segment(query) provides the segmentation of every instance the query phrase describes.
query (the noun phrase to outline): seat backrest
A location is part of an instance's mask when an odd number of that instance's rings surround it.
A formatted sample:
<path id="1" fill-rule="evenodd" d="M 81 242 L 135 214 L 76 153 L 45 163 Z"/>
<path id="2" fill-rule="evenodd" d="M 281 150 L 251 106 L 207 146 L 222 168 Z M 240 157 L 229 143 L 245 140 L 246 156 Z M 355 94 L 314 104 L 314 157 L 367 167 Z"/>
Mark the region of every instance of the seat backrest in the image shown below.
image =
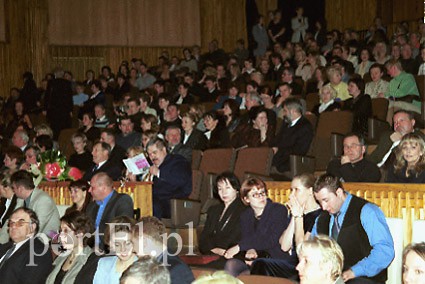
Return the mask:
<path id="1" fill-rule="evenodd" d="M 315 106 L 320 103 L 320 98 L 318 94 L 319 93 L 308 93 L 306 97 L 306 110 L 308 111 L 312 111 Z"/>
<path id="2" fill-rule="evenodd" d="M 338 133 L 343 135 L 347 134 L 352 131 L 352 126 L 353 116 L 351 112 L 345 111 L 336 111 L 334 112 L 325 112 L 320 115 L 316 131 L 311 148 L 310 154 L 315 157 L 315 163 L 316 171 L 325 170 L 332 156 L 331 145 L 331 133 Z"/>
<path id="3" fill-rule="evenodd" d="M 231 171 L 233 170 L 236 154 L 233 148 L 220 148 L 218 149 L 208 149 L 203 152 L 203 154 L 199 169 L 203 172 L 204 176 L 209 173 L 214 173 L 218 174 L 227 171 Z"/>
<path id="4" fill-rule="evenodd" d="M 200 196 L 203 178 L 203 174 L 202 171 L 198 170 L 192 170 L 192 191 L 190 195 L 189 194 L 189 199 L 196 200 L 200 200 Z"/>
<path id="5" fill-rule="evenodd" d="M 415 75 L 415 79 L 419 92 L 419 93 L 421 97 L 421 101 L 425 101 L 425 75 Z"/>
<path id="6" fill-rule="evenodd" d="M 306 114 L 304 115 L 306 119 L 310 122 L 313 127 L 314 132 L 315 130 L 317 125 L 317 121 L 318 119 L 316 115 L 312 114 Z"/>
<path id="7" fill-rule="evenodd" d="M 74 128 L 69 128 L 67 129 L 63 129 L 60 133 L 58 138 L 59 150 L 69 159 L 72 154 L 74 150 L 71 139 L 72 135 L 78 131 L 78 129 Z"/>
<path id="8" fill-rule="evenodd" d="M 248 172 L 266 176 L 270 175 L 272 160 L 274 154 L 272 148 L 266 147 L 260 147 L 256 148 L 245 148 L 238 151 L 237 158 L 235 164 L 234 174 L 238 177 L 241 182 L 242 182 L 244 178 L 244 174 Z"/>
<path id="9" fill-rule="evenodd" d="M 275 284 L 290 284 L 295 283 L 288 279 L 276 277 L 269 276 L 255 275 L 239 275 L 237 278 L 243 282 L 245 284 L 256 284 L 260 283 Z"/>
<path id="10" fill-rule="evenodd" d="M 192 170 L 198 170 L 200 166 L 201 161 L 203 153 L 201 150 L 194 150 L 196 149 L 192 150 Z"/>
<path id="11" fill-rule="evenodd" d="M 385 98 L 375 98 L 373 99 L 372 100 L 372 109 L 373 117 L 378 119 L 382 121 L 384 121 L 386 120 L 389 102 L 389 100 Z"/>

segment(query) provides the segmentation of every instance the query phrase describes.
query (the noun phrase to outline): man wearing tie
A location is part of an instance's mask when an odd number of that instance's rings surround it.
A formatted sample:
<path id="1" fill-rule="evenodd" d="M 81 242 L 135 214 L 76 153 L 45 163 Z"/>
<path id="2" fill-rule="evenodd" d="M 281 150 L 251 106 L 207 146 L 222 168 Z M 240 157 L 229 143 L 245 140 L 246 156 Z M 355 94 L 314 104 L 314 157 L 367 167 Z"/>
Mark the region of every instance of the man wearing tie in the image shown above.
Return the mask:
<path id="1" fill-rule="evenodd" d="M 115 161 L 110 160 L 109 158 L 111 154 L 111 149 L 110 145 L 104 142 L 97 142 L 93 147 L 92 153 L 94 165 L 93 168 L 88 170 L 84 175 L 82 179 L 85 181 L 90 181 L 92 177 L 96 174 L 100 172 L 104 172 L 108 174 L 113 180 L 118 180 L 122 174 L 120 165 Z"/>
<path id="2" fill-rule="evenodd" d="M 44 245 L 42 241 L 35 237 L 39 229 L 39 221 L 35 212 L 30 209 L 22 207 L 15 210 L 12 214 L 8 222 L 9 230 L 9 234 L 11 241 L 5 244 L 0 247 L 0 277 L 2 283 L 14 284 L 33 283 L 31 284 L 44 283 L 52 268 L 52 255 L 48 245 Z"/>
<path id="3" fill-rule="evenodd" d="M 387 269 L 394 257 L 394 243 L 383 213 L 379 207 L 363 199 L 345 192 L 339 178 L 326 174 L 319 177 L 316 181 L 313 189 L 315 197 L 322 207 L 323 211 L 316 221 L 311 233 L 312 236 L 319 234 L 327 235 L 335 239 L 342 248 L 344 255 L 344 265 L 342 277 L 345 283 L 384 283 L 387 279 Z"/>

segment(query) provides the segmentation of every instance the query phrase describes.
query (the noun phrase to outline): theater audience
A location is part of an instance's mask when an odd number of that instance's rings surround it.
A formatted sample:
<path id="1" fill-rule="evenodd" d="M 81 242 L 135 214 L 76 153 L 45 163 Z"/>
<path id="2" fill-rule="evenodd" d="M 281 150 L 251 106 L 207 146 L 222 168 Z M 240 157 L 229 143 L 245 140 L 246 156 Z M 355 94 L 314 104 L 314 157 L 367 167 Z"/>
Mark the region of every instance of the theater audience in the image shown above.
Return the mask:
<path id="1" fill-rule="evenodd" d="M 241 234 L 241 239 L 238 244 L 226 250 L 224 257 L 228 260 L 225 266 L 225 270 L 234 276 L 249 273 L 250 266 L 255 259 L 267 256 L 278 259 L 285 259 L 289 257 L 289 253 L 283 252 L 280 248 L 279 239 L 283 232 L 288 227 L 288 212 L 285 206 L 273 202 L 267 198 L 267 189 L 265 184 L 262 180 L 255 178 L 251 178 L 244 181 L 241 187 L 240 198 L 245 205 L 249 205 L 249 208 L 242 213 L 240 218 Z"/>
<path id="2" fill-rule="evenodd" d="M 296 268 L 298 270 L 300 278 L 300 284 L 310 284 L 314 283 L 329 284 L 340 284 L 344 283 L 341 278 L 344 259 L 344 256 L 341 248 L 336 241 L 323 235 L 319 235 L 303 242 L 297 249 L 300 261 Z"/>
<path id="3" fill-rule="evenodd" d="M 123 272 L 132 264 L 137 261 L 137 257 L 133 251 L 133 244 L 131 240 L 132 236 L 132 228 L 135 224 L 135 220 L 127 216 L 119 216 L 112 219 L 106 227 L 104 239 L 106 244 L 108 244 L 111 252 L 115 256 L 107 256 L 99 259 L 97 269 L 94 276 L 93 284 L 106 284 L 104 283 L 116 284 L 120 283 L 120 278 Z"/>
<path id="4" fill-rule="evenodd" d="M 413 133 L 403 135 L 403 137 L 395 150 L 395 158 L 394 165 L 389 167 L 386 181 L 392 183 L 425 183 L 425 143 L 422 137 Z"/>
<path id="5" fill-rule="evenodd" d="M 61 252 L 53 262 L 53 269 L 47 278 L 46 284 L 64 283 L 93 283 L 93 279 L 95 270 L 90 268 L 99 260 L 88 245 L 89 238 L 85 235 L 93 233 L 93 225 L 89 218 L 82 212 L 78 211 L 72 211 L 65 215 L 59 220 L 61 221 L 60 230 L 57 238 L 61 247 Z"/>
<path id="6" fill-rule="evenodd" d="M 232 172 L 225 172 L 217 176 L 216 181 L 215 192 L 213 192 L 219 196 L 221 202 L 218 205 L 212 206 L 208 209 L 206 221 L 199 240 L 199 249 L 202 254 L 211 254 L 221 256 L 218 260 L 211 262 L 206 266 L 218 269 L 223 269 L 226 261 L 224 254 L 226 250 L 239 243 L 241 236 L 241 230 L 239 221 L 241 213 L 246 209 L 240 198 L 240 183 L 237 177 Z"/>
<path id="7" fill-rule="evenodd" d="M 403 252 L 403 263 L 402 270 L 403 280 L 403 284 L 417 284 L 424 283 L 425 279 L 425 242 L 420 242 L 422 243 L 411 244 L 406 247 Z"/>

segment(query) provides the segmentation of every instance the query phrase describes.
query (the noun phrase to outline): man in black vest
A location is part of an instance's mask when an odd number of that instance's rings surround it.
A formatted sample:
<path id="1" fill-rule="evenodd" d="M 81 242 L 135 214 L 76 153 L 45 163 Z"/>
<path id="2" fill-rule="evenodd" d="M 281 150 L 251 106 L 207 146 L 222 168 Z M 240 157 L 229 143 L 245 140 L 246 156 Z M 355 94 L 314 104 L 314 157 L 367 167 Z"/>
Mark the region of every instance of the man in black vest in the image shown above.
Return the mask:
<path id="1" fill-rule="evenodd" d="M 358 197 L 344 191 L 341 183 L 337 177 L 326 174 L 317 179 L 314 186 L 314 191 L 315 197 L 322 207 L 323 212 L 317 219 L 312 231 L 312 236 L 319 234 L 323 234 L 328 235 L 335 239 L 342 248 L 344 255 L 344 265 L 342 277 L 345 283 L 384 283 L 387 279 L 387 268 L 393 260 L 395 254 L 393 241 L 383 213 L 378 206 Z"/>

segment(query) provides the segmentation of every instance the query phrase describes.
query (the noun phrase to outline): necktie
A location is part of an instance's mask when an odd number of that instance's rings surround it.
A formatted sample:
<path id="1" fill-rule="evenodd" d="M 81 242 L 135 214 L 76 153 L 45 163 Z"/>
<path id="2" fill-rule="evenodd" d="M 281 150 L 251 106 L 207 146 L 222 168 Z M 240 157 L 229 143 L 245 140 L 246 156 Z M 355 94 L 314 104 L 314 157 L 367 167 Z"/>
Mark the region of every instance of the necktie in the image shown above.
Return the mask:
<path id="1" fill-rule="evenodd" d="M 332 228 L 331 236 L 335 241 L 336 239 L 337 241 L 340 230 L 340 226 L 338 222 L 338 217 L 340 214 L 340 212 L 339 212 L 335 214 L 334 215 L 334 220 Z"/>
<path id="2" fill-rule="evenodd" d="M 95 172 L 99 167 L 100 166 L 96 165 L 93 167 L 93 172 Z"/>
<path id="3" fill-rule="evenodd" d="M 2 267 L 9 258 L 14 250 L 16 246 L 16 244 L 13 244 L 11 248 L 9 248 L 9 249 L 4 256 L 4 257 L 1 262 L 0 265 L 0 270 Z"/>

